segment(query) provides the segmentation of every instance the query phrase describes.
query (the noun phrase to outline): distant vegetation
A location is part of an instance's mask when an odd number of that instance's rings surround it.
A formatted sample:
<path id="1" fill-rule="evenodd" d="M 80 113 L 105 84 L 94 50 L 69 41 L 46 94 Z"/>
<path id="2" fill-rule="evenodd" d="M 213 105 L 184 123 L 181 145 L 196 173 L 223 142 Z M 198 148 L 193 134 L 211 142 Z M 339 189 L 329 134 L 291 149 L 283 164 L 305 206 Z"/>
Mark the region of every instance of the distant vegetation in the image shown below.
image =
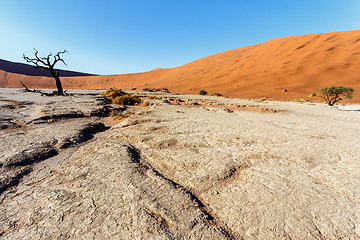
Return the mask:
<path id="1" fill-rule="evenodd" d="M 294 101 L 297 102 L 310 102 L 310 99 L 306 98 L 295 98 Z"/>
<path id="2" fill-rule="evenodd" d="M 223 95 L 219 93 L 211 93 L 210 96 L 218 96 L 218 97 Z"/>
<path id="3" fill-rule="evenodd" d="M 322 93 L 326 103 L 330 106 L 332 106 L 341 100 L 345 98 L 349 99 L 353 98 L 351 94 L 353 93 L 354 89 L 350 87 L 338 86 L 332 86 L 330 87 L 325 87 L 321 89 L 321 93 Z"/>
<path id="4" fill-rule="evenodd" d="M 168 89 L 166 88 L 157 89 L 155 88 L 144 88 L 143 91 L 148 92 L 161 92 L 170 93 Z"/>
<path id="5" fill-rule="evenodd" d="M 120 89 L 116 89 L 110 88 L 110 89 L 100 94 L 111 100 L 114 104 L 129 105 L 136 105 L 141 103 L 142 101 L 138 96 L 134 95 L 130 95 L 126 93 Z"/>
<path id="6" fill-rule="evenodd" d="M 200 90 L 199 94 L 202 95 L 207 95 L 207 91 L 203 90 Z"/>

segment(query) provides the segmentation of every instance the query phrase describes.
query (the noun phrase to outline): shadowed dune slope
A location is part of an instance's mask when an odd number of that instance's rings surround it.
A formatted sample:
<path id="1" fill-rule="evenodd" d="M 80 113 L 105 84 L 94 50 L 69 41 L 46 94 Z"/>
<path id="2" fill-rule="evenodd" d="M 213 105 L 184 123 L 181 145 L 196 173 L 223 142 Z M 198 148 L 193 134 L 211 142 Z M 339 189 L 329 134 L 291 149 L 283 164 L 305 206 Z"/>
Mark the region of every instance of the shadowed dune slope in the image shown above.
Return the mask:
<path id="1" fill-rule="evenodd" d="M 49 71 L 44 71 L 40 68 L 36 68 L 32 65 L 20 63 L 17 63 L 0 59 L 0 70 L 2 70 L 11 73 L 15 73 L 24 75 L 35 76 L 44 76 L 51 77 L 51 75 Z M 91 76 L 95 74 L 91 74 L 78 72 L 63 70 L 59 70 L 61 76 L 66 76 L 70 77 L 77 76 Z"/>
<path id="2" fill-rule="evenodd" d="M 315 34 L 278 38 L 270 40 L 264 43 L 231 50 L 206 57 L 172 69 L 157 69 L 152 71 L 141 73 L 117 75 L 76 77 L 63 77 L 64 88 L 102 89 L 113 87 L 127 89 L 136 88 L 140 90 L 146 87 L 153 88 L 168 88 L 173 92 L 198 94 L 199 90 L 204 89 L 210 93 L 217 92 L 230 97 L 268 97 L 280 99 L 290 99 L 302 97 L 308 97 L 313 91 L 319 95 L 319 91 L 323 86 L 340 85 L 349 86 L 355 89 L 353 102 L 360 102 L 360 30 L 352 31 Z M 42 87 L 53 88 L 54 82 L 46 78 L 40 77 L 19 76 L 0 71 L 0 87 L 20 87 L 17 79 L 22 78 L 31 87 Z M 282 91 L 287 88 L 287 92 Z"/>

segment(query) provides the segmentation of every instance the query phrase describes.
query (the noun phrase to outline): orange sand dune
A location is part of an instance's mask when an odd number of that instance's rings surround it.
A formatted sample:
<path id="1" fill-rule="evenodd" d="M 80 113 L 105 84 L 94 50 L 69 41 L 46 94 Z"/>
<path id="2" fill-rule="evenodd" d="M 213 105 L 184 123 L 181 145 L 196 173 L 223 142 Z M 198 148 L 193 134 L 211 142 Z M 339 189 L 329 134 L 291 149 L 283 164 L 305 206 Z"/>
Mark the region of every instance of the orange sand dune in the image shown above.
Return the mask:
<path id="1" fill-rule="evenodd" d="M 322 87 L 334 85 L 341 85 L 353 87 L 355 91 L 352 102 L 360 103 L 360 30 L 352 31 L 303 35 L 273 39 L 264 43 L 240 48 L 209 56 L 172 69 L 159 69 L 142 73 L 118 75 L 69 77 L 63 78 L 63 84 L 65 88 L 82 89 L 105 89 L 111 87 L 126 89 L 136 88 L 140 90 L 146 87 L 151 88 L 169 88 L 170 92 L 189 93 L 198 94 L 199 90 L 204 89 L 210 93 L 217 92 L 230 97 L 265 97 L 280 99 L 307 98 L 313 91 L 319 95 L 319 91 Z M 54 82 L 45 77 L 34 77 L 12 74 L 0 71 L 0 87 L 20 87 L 18 80 L 22 79 L 30 88 L 54 88 Z M 282 91 L 287 88 L 287 92 Z"/>

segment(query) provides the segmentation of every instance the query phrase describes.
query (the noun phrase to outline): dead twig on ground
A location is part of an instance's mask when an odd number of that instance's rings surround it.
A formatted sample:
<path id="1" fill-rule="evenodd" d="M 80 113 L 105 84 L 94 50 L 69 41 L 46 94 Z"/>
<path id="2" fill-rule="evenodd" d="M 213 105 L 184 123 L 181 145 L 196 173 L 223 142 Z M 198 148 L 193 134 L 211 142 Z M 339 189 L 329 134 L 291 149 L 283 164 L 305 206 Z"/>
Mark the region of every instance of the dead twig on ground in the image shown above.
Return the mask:
<path id="1" fill-rule="evenodd" d="M 42 90 L 34 89 L 29 89 L 20 79 L 20 82 L 24 88 L 24 89 L 19 90 L 19 91 L 26 92 L 30 92 L 39 93 L 43 96 L 57 96 L 59 95 L 57 91 L 53 91 L 52 93 L 47 93 Z M 62 95 L 68 96 L 71 95 L 65 92 L 67 91 L 64 91 Z"/>

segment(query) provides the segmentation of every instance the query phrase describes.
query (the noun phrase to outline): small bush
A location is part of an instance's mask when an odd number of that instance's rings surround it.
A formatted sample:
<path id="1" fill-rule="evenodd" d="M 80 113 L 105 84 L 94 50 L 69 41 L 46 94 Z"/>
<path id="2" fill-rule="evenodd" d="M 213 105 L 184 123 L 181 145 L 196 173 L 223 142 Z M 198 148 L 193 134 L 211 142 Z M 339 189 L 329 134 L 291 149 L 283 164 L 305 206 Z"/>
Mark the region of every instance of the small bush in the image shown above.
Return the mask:
<path id="1" fill-rule="evenodd" d="M 113 103 L 115 104 L 126 105 L 135 105 L 141 103 L 141 99 L 137 96 L 132 96 L 126 95 L 124 96 L 119 96 L 113 99 Z"/>
<path id="2" fill-rule="evenodd" d="M 106 90 L 106 91 L 101 93 L 100 95 L 105 95 L 105 96 L 109 93 L 115 90 L 112 88 L 108 89 L 110 90 Z"/>
<path id="3" fill-rule="evenodd" d="M 282 93 L 283 91 L 284 93 L 288 91 L 287 89 L 283 89 Z"/>
<path id="4" fill-rule="evenodd" d="M 222 94 L 218 93 L 211 93 L 210 96 L 222 96 Z"/>
<path id="5" fill-rule="evenodd" d="M 200 90 L 199 94 L 202 95 L 207 95 L 207 91 L 203 90 Z"/>
<path id="6" fill-rule="evenodd" d="M 105 97 L 109 99 L 112 100 L 119 96 L 123 96 L 127 94 L 126 93 L 120 89 L 116 89 L 110 88 L 110 89 L 100 94 L 101 95 L 107 96 Z"/>
<path id="7" fill-rule="evenodd" d="M 151 104 L 147 101 L 144 101 L 143 104 L 144 107 L 146 107 L 150 105 Z"/>
<path id="8" fill-rule="evenodd" d="M 315 97 L 316 96 L 316 92 L 315 94 L 314 92 L 310 94 L 310 97 Z"/>
<path id="9" fill-rule="evenodd" d="M 306 98 L 297 98 L 295 99 L 294 100 L 294 101 L 299 102 L 309 102 L 310 100 Z"/>
<path id="10" fill-rule="evenodd" d="M 148 88 L 141 89 L 145 92 L 156 92 L 152 89 Z"/>
<path id="11" fill-rule="evenodd" d="M 161 90 L 161 92 L 170 93 L 170 92 L 167 88 L 163 88 L 159 90 Z"/>
<path id="12" fill-rule="evenodd" d="M 160 99 L 158 97 L 154 96 L 150 96 L 146 98 L 150 99 Z"/>
<path id="13" fill-rule="evenodd" d="M 106 98 L 111 99 L 113 104 L 128 105 L 136 105 L 141 103 L 142 102 L 140 98 L 139 97 L 134 95 L 132 96 L 126 93 L 120 89 L 116 89 L 110 88 L 110 89 L 100 94 L 106 96 Z"/>
<path id="14" fill-rule="evenodd" d="M 161 92 L 170 93 L 170 91 L 166 88 L 159 88 L 161 89 L 153 88 L 144 88 L 143 91 L 148 92 Z"/>

